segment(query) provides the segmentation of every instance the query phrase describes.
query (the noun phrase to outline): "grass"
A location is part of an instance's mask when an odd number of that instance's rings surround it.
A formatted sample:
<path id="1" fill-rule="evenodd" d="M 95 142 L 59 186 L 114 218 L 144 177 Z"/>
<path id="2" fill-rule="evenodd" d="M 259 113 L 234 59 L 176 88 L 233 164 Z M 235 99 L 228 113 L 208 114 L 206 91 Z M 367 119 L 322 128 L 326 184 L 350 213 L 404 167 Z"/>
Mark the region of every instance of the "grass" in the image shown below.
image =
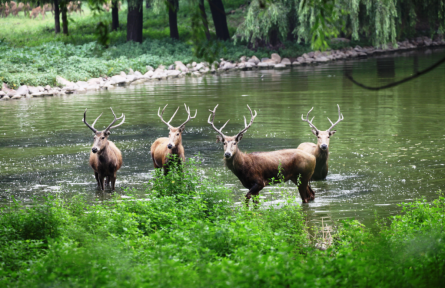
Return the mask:
<path id="1" fill-rule="evenodd" d="M 403 205 L 403 213 L 390 219 L 391 223 L 387 225 L 377 220 L 375 233 L 355 220 L 342 221 L 333 237 L 333 244 L 325 252 L 315 249 L 306 226 L 302 209 L 290 197 L 283 207 L 268 206 L 257 209 L 234 207 L 228 190 L 214 181 L 201 177 L 196 163 L 190 162 L 179 170 L 174 169 L 165 177 L 160 171 L 147 189 L 148 199 L 132 199 L 124 201 L 116 197 L 112 201 L 87 203 L 81 195 L 68 202 L 49 197 L 40 205 L 25 207 L 16 202 L 0 214 L 0 286 L 5 287 L 209 287 L 438 287 L 444 282 L 445 263 L 444 226 L 445 198 L 441 196 L 431 204 L 423 200 Z"/>
<path id="2" fill-rule="evenodd" d="M 54 35 L 54 20 L 49 12 L 46 18 L 29 19 L 21 13 L 16 17 L 0 18 L 0 23 L 2 30 L 0 41 L 0 57 L 2 61 L 0 68 L 0 81 L 7 83 L 13 88 L 26 84 L 34 86 L 56 85 L 56 76 L 59 75 L 71 81 L 87 80 L 95 77 L 116 75 L 121 71 L 127 72 L 131 69 L 145 73 L 147 64 L 156 68 L 159 64 L 169 65 L 177 61 L 187 63 L 204 60 L 194 56 L 191 29 L 190 15 L 193 8 L 182 2 L 178 14 L 178 25 L 180 40 L 176 41 L 169 38 L 168 15 L 164 10 L 157 14 L 151 9 L 144 9 L 144 26 L 143 33 L 145 41 L 141 43 L 126 43 L 126 5 L 119 14 L 120 30 L 109 34 L 110 38 L 110 48 L 106 49 L 96 43 L 96 26 L 99 21 L 111 21 L 110 12 L 96 17 L 84 6 L 85 12 L 81 15 L 74 13 L 70 15 L 69 28 L 70 36 Z M 253 51 L 249 49 L 242 43 L 235 45 L 231 42 L 222 43 L 224 49 L 220 50 L 216 58 L 224 58 L 231 61 L 236 61 L 242 56 L 270 57 L 271 52 L 277 52 L 286 57 L 295 57 L 309 50 L 309 46 L 302 46 L 295 43 L 286 43 L 285 48 L 278 51 L 271 51 L 264 49 Z M 232 35 L 242 19 L 244 11 L 237 9 L 234 14 L 228 15 L 229 29 Z M 227 11 L 236 9 L 247 1 L 233 0 L 224 2 Z M 215 37 L 213 24 L 210 11 L 207 6 L 211 34 Z"/>

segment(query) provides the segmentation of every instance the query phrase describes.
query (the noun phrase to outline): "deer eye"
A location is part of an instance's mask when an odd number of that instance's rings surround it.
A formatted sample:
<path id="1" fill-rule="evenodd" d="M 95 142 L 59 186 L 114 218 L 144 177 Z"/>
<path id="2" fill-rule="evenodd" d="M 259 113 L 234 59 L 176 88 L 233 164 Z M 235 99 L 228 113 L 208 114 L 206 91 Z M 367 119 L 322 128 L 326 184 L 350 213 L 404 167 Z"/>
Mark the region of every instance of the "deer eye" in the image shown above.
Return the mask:
<path id="1" fill-rule="evenodd" d="M 179 136 L 179 133 L 177 133 L 177 136 Z"/>
<path id="2" fill-rule="evenodd" d="M 106 138 L 104 137 L 101 138 L 102 140 Z"/>
<path id="3" fill-rule="evenodd" d="M 232 145 L 236 145 L 237 143 L 236 142 Z"/>

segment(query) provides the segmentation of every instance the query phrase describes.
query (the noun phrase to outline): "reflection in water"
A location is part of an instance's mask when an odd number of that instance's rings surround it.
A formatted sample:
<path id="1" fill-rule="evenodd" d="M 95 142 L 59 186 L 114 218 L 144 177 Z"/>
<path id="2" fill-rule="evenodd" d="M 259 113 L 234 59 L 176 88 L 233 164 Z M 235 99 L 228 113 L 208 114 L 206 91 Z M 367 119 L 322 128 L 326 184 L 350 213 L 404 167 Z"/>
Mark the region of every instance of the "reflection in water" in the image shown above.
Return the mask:
<path id="1" fill-rule="evenodd" d="M 116 193 L 125 196 L 125 187 L 129 187 L 145 198 L 145 186 L 152 176 L 153 167 L 148 152 L 153 141 L 166 135 L 167 129 L 157 116 L 157 109 L 168 103 L 170 108 L 180 106 L 184 103 L 199 111 L 196 119 L 186 125 L 183 140 L 187 158 L 199 156 L 203 173 L 215 175 L 217 179 L 233 188 L 235 202 L 246 193 L 236 176 L 223 167 L 223 145 L 215 143 L 215 132 L 207 125 L 208 110 L 219 104 L 219 119 L 231 119 L 225 130 L 226 135 L 233 135 L 243 127 L 246 103 L 259 112 L 255 121 L 240 143 L 240 149 L 245 152 L 266 151 L 297 147 L 301 142 L 315 142 L 314 136 L 299 117 L 314 106 L 314 124 L 322 130 L 330 126 L 326 116 L 336 120 L 338 103 L 345 118 L 336 128 L 337 132 L 331 140 L 328 178 L 324 181 L 311 182 L 316 194 L 315 202 L 303 206 L 309 220 L 317 221 L 323 217 L 334 219 L 354 217 L 366 222 L 372 219 L 375 211 L 383 217 L 399 212 L 398 203 L 425 196 L 429 201 L 437 196 L 436 191 L 444 188 L 445 181 L 444 132 L 442 127 L 445 83 L 445 66 L 440 67 L 426 76 L 388 90 L 373 92 L 354 87 L 343 76 L 344 70 L 351 71 L 356 79 L 369 85 L 379 85 L 380 77 L 397 80 L 411 75 L 416 60 L 420 71 L 444 56 L 444 50 L 433 50 L 431 54 L 416 51 L 382 56 L 383 61 L 375 58 L 341 61 L 316 66 L 294 67 L 290 70 L 279 71 L 271 70 L 233 72 L 199 78 L 187 78 L 148 83 L 115 90 L 40 99 L 25 99 L 18 101 L 0 101 L 0 194 L 0 202 L 9 203 L 11 196 L 31 202 L 34 196 L 55 195 L 68 198 L 81 193 L 92 199 L 106 199 L 110 194 L 97 194 L 95 179 L 87 160 L 92 143 L 92 136 L 81 121 L 84 109 L 98 115 L 111 107 L 126 114 L 126 123 L 109 137 L 123 153 L 124 165 L 118 172 Z M 283 198 L 275 187 L 267 187 L 260 194 L 265 200 L 278 205 Z M 97 124 L 98 129 L 112 121 L 112 116 L 104 114 Z M 286 191 L 298 199 L 299 195 L 295 185 L 286 183 Z M 176 117 L 180 119 L 187 117 L 181 108 Z M 214 123 L 219 127 L 224 123 L 218 120 Z"/>

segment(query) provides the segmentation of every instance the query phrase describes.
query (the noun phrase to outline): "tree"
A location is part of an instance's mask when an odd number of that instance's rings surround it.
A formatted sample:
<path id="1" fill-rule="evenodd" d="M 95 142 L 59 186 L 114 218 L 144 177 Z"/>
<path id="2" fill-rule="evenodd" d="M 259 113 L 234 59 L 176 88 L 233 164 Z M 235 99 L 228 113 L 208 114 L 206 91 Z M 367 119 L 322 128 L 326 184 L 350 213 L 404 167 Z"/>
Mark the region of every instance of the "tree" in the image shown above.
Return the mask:
<path id="1" fill-rule="evenodd" d="M 59 2 L 58 0 L 54 0 L 53 2 L 54 8 L 55 30 L 55 34 L 59 34 L 61 30 L 60 25 L 60 17 Z"/>
<path id="2" fill-rule="evenodd" d="M 59 3 L 61 9 L 62 17 L 62 31 L 64 35 L 68 35 L 68 27 L 67 10 L 67 1 L 65 0 L 61 0 Z"/>
<path id="3" fill-rule="evenodd" d="M 117 31 L 119 27 L 119 14 L 118 16 L 119 8 L 119 1 L 117 0 L 113 0 L 112 3 L 111 13 L 112 15 L 112 31 Z"/>
<path id="4" fill-rule="evenodd" d="M 227 23 L 226 15 L 222 1 L 223 0 L 208 0 L 216 32 L 217 38 L 221 40 L 225 41 L 230 39 Z"/>
<path id="5" fill-rule="evenodd" d="M 174 39 L 179 39 L 179 35 L 177 23 L 177 13 L 179 6 L 179 0 L 167 0 L 167 4 L 169 13 L 169 23 L 170 33 L 170 37 Z"/>
<path id="6" fill-rule="evenodd" d="M 206 13 L 204 4 L 204 0 L 199 0 L 199 7 L 202 21 L 205 33 L 207 40 L 210 40 L 210 35 L 208 26 L 208 22 Z"/>
<path id="7" fill-rule="evenodd" d="M 128 0 L 127 27 L 127 41 L 132 41 L 142 43 L 143 21 L 143 6 L 142 8 L 143 0 Z"/>

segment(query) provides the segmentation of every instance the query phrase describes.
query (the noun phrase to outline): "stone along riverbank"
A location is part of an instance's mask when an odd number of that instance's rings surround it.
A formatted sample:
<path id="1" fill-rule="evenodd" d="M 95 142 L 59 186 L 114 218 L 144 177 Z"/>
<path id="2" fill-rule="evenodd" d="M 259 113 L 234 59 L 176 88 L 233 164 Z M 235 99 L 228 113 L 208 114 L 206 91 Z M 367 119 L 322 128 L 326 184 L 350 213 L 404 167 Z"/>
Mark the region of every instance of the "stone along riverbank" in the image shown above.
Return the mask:
<path id="1" fill-rule="evenodd" d="M 141 84 L 147 81 L 156 81 L 165 80 L 170 78 L 193 77 L 198 77 L 210 73 L 219 73 L 227 71 L 236 70 L 271 69 L 285 69 L 292 66 L 309 65 L 353 58 L 363 58 L 384 53 L 402 51 L 430 47 L 445 46 L 445 40 L 441 39 L 433 40 L 427 37 L 419 37 L 414 39 L 401 42 L 397 42 L 397 46 L 389 45 L 380 48 L 370 47 L 363 47 L 358 46 L 322 52 L 318 51 L 306 53 L 294 59 L 285 58 L 281 58 L 279 54 L 273 53 L 270 58 L 264 58 L 260 59 L 255 56 L 249 57 L 243 56 L 236 62 L 230 62 L 223 59 L 210 65 L 206 62 L 185 64 L 180 61 L 175 61 L 175 63 L 168 66 L 159 65 L 156 69 L 150 66 L 146 66 L 146 71 L 143 75 L 140 71 L 134 71 L 129 67 L 127 72 L 122 71 L 118 74 L 110 77 L 99 77 L 90 79 L 87 81 L 81 81 L 73 82 L 57 75 L 56 80 L 58 86 L 52 87 L 48 85 L 35 87 L 25 85 L 21 86 L 16 90 L 9 87 L 3 82 L 0 97 L 3 100 L 39 97 L 64 95 L 69 94 L 85 93 L 87 91 L 105 89 L 111 90 L 119 86 Z"/>

